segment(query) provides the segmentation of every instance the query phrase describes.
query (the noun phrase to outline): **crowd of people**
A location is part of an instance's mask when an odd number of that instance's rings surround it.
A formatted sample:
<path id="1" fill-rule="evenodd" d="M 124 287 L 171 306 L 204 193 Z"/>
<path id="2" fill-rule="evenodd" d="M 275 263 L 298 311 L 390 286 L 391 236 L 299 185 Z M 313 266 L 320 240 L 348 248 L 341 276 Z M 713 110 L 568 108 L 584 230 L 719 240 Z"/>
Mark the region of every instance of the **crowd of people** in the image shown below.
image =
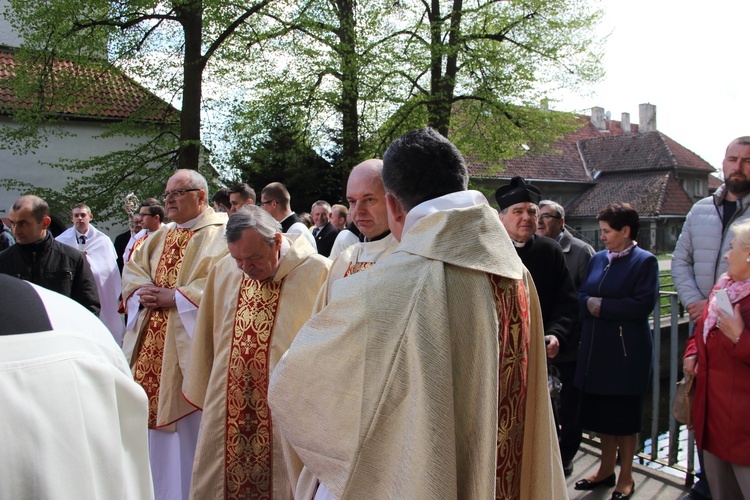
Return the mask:
<path id="1" fill-rule="evenodd" d="M 613 486 L 612 499 L 630 498 L 636 490 L 632 465 L 653 363 L 653 343 L 648 318 L 659 295 L 656 257 L 638 245 L 639 215 L 633 206 L 620 201 L 603 207 L 597 218 L 605 250 L 598 252 L 567 229 L 564 208 L 519 176 L 494 192 L 499 211 L 490 207 L 484 194 L 468 189 L 468 172 L 462 155 L 451 142 L 430 128 L 409 132 L 391 144 L 381 160 L 372 158 L 351 169 L 344 204 L 315 201 L 308 214 L 294 213 L 286 186 L 276 181 L 257 192 L 244 183 L 209 194 L 207 181 L 196 171 L 178 170 L 170 177 L 160 198 L 145 198 L 131 215 L 129 230 L 112 241 L 93 226 L 91 209 L 82 202 L 71 208 L 72 227 L 53 239 L 48 204 L 34 195 L 21 196 L 9 211 L 13 239 L 0 258 L 0 291 L 5 303 L 0 338 L 0 383 L 11 402 L 0 406 L 4 422 L 17 422 L 23 433 L 4 425 L 0 497 L 156 498 L 161 499 L 250 498 L 568 498 L 565 477 L 571 476 L 584 429 L 599 434 L 602 452 L 598 472 L 575 483 L 579 491 Z M 711 222 L 713 204 L 699 202 L 688 217 L 675 254 L 675 284 L 696 328 L 685 353 L 685 373 L 696 376 L 695 430 L 715 498 L 750 497 L 750 433 L 742 427 L 750 359 L 746 326 L 750 320 L 750 223 L 740 223 L 750 197 L 750 137 L 730 143 L 724 165 L 725 184 L 717 194 L 720 224 Z M 36 448 L 33 426 L 57 433 L 59 444 Z M 563 382 L 559 402 L 550 399 L 548 373 Z M 724 289 L 734 307 L 725 311 L 715 296 Z M 73 452 L 76 459 L 50 462 Z M 54 413 L 54 430 L 44 417 Z"/>

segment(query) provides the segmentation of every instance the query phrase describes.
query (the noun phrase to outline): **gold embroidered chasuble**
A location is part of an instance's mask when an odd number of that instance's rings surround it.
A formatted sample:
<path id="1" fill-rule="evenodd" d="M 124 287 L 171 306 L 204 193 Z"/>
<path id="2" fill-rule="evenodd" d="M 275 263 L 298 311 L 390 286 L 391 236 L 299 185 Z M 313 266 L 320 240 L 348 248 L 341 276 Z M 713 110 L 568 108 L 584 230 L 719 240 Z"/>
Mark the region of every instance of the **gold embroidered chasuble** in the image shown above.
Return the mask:
<path id="1" fill-rule="evenodd" d="M 135 350 L 135 361 L 133 373 L 134 378 L 144 389 L 149 399 L 149 428 L 156 428 L 156 420 L 165 336 L 170 309 L 164 308 L 155 308 L 147 311 L 148 316 L 146 329 L 141 336 Z M 160 287 L 174 289 L 187 245 L 194 233 L 188 229 L 175 228 L 168 231 L 160 260 L 155 273 L 154 284 Z"/>
<path id="2" fill-rule="evenodd" d="M 200 310 L 191 354 L 190 371 L 184 386 L 185 398 L 203 411 L 191 486 L 191 498 L 292 498 L 302 464 L 294 451 L 274 423 L 272 414 L 268 410 L 266 395 L 270 374 L 306 320 L 311 316 L 316 295 L 327 277 L 330 261 L 317 254 L 300 235 L 284 234 L 290 246 L 274 277 L 264 282 L 248 279 L 229 255 L 219 262 L 209 276 Z"/>
<path id="3" fill-rule="evenodd" d="M 172 266 L 167 281 L 174 280 L 174 288 L 194 305 L 200 305 L 208 272 L 218 260 L 228 253 L 224 232 L 227 219 L 226 214 L 214 212 L 209 206 L 190 230 L 191 235 L 184 248 L 181 264 L 178 269 L 173 266 L 176 256 L 169 253 L 167 238 L 177 226 L 173 223 L 167 224 L 149 236 L 126 264 L 123 271 L 123 297 L 125 301 L 143 285 L 153 284 L 166 277 L 157 275 L 163 259 Z M 139 371 L 150 374 L 144 388 L 150 397 L 154 391 L 155 374 L 160 364 L 157 390 L 155 420 L 149 425 L 164 430 L 172 430 L 174 422 L 194 411 L 194 407 L 186 402 L 181 393 L 183 374 L 187 372 L 191 339 L 183 324 L 176 307 L 161 310 L 156 316 L 163 324 L 163 340 L 148 333 L 152 317 L 151 310 L 145 309 L 140 310 L 134 327 L 126 332 L 123 344 L 123 350 L 130 362 L 134 373 Z M 138 356 L 146 346 L 150 350 L 148 366 L 137 367 Z"/>
<path id="4" fill-rule="evenodd" d="M 140 248 L 152 232 L 148 232 L 143 236 L 135 241 L 128 255 L 127 257 L 126 255 L 127 260 L 131 260 L 130 259 L 135 252 Z"/>
<path id="5" fill-rule="evenodd" d="M 538 299 L 529 275 L 520 262 L 495 211 L 484 205 L 429 214 L 415 223 L 391 256 L 366 271 L 336 282 L 327 307 L 307 322 L 272 375 L 268 398 L 276 426 L 280 426 L 308 468 L 338 498 L 443 498 L 484 499 L 498 497 L 550 499 L 567 497 L 546 382 L 546 360 Z"/>

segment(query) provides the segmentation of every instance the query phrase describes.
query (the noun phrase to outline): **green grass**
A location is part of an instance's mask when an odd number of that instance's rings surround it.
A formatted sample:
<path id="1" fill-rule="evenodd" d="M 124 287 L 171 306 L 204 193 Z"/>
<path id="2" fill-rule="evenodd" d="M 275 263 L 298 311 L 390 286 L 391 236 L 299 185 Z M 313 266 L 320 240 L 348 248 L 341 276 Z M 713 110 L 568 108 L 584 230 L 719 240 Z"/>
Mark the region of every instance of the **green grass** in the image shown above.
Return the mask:
<path id="1" fill-rule="evenodd" d="M 676 290 L 671 275 L 670 271 L 661 271 L 659 279 L 660 291 L 664 291 L 675 292 Z M 660 303 L 662 310 L 662 315 L 669 314 L 670 298 L 668 297 L 660 297 Z"/>

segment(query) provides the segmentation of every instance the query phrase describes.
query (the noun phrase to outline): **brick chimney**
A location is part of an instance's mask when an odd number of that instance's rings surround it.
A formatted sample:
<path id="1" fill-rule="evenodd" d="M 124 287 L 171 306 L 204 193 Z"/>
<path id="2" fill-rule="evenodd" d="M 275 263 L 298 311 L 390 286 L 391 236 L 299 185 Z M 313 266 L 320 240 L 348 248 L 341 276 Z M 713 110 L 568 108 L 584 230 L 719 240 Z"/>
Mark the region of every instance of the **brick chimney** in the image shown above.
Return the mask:
<path id="1" fill-rule="evenodd" d="M 591 122 L 595 127 L 598 131 L 606 131 L 606 127 L 605 116 L 604 108 L 600 107 L 593 107 L 591 110 Z"/>
<path id="2" fill-rule="evenodd" d="M 648 103 L 639 104 L 639 133 L 645 133 L 657 130 L 656 117 L 656 106 Z"/>
<path id="3" fill-rule="evenodd" d="M 621 128 L 625 134 L 631 134 L 630 114 L 626 112 L 623 112 L 621 116 Z"/>

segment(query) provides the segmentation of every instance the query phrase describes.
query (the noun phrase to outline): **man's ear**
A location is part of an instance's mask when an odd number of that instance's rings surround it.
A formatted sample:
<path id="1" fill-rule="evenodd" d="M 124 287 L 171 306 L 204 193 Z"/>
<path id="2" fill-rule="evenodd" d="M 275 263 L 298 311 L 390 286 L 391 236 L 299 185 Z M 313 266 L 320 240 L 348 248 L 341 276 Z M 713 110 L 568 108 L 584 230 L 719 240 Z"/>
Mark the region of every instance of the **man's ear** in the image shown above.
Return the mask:
<path id="1" fill-rule="evenodd" d="M 275 243 L 273 248 L 277 251 L 281 249 L 282 243 L 282 237 L 281 233 L 276 233 L 274 236 Z"/>
<path id="2" fill-rule="evenodd" d="M 386 202 L 388 214 L 388 223 L 392 234 L 400 243 L 402 236 L 403 230 L 407 213 L 403 208 L 397 198 L 386 192 Z"/>
<path id="3" fill-rule="evenodd" d="M 48 229 L 51 223 L 51 218 L 48 216 L 44 216 L 46 217 L 43 217 L 42 221 L 44 229 Z"/>
<path id="4" fill-rule="evenodd" d="M 398 200 L 392 195 L 386 192 L 386 201 L 388 212 L 390 216 L 391 220 L 402 225 L 406 216 L 406 213 Z"/>

